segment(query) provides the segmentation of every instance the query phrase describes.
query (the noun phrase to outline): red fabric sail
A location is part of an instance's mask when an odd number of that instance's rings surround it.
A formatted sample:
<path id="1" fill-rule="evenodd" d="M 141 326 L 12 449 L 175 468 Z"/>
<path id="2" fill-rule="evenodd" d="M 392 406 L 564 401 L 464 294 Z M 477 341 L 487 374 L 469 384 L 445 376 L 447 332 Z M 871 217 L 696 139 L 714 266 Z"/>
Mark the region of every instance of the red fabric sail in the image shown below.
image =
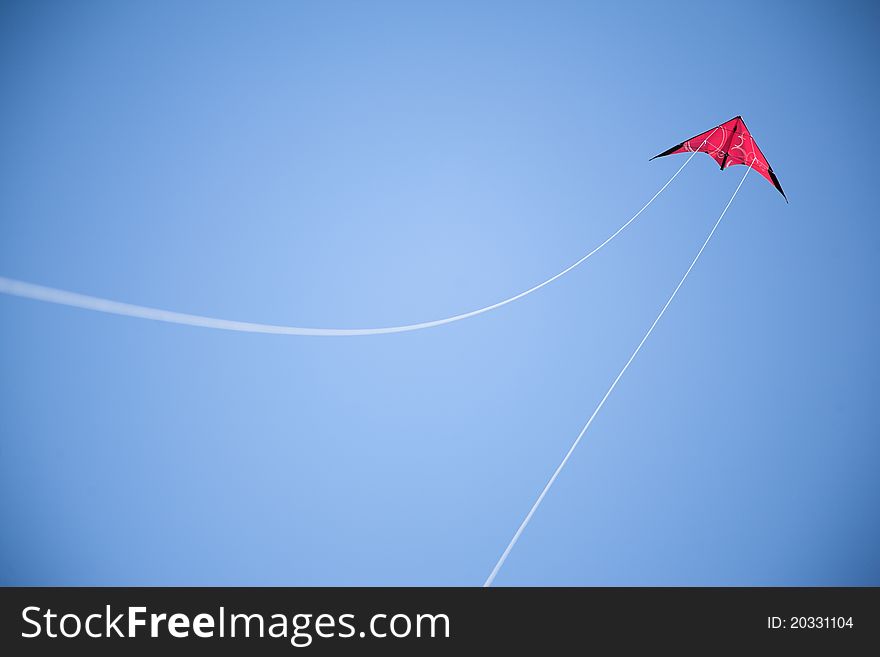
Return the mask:
<path id="1" fill-rule="evenodd" d="M 740 115 L 716 127 L 695 136 L 650 159 L 678 153 L 698 151 L 709 154 L 720 166 L 722 170 L 738 164 L 749 165 L 775 186 L 787 201 L 787 198 L 772 168 L 756 143 Z"/>

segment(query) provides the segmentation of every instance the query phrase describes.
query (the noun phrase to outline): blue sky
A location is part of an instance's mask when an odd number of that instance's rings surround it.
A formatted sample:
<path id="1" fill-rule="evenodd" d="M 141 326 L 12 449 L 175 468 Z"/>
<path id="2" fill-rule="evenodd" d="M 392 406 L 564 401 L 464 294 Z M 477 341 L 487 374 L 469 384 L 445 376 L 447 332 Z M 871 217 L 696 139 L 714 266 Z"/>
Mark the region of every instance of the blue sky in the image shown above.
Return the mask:
<path id="1" fill-rule="evenodd" d="M 733 585 L 880 584 L 877 303 L 880 245 L 873 190 L 878 9 L 870 3 L 738 3 L 731 13 L 711 3 L 220 3 L 6 2 L 0 5 L 0 275 L 126 301 L 235 319 L 313 326 L 357 327 L 426 321 L 493 303 L 545 279 L 591 250 L 645 202 L 682 162 L 648 157 L 740 113 L 782 181 L 790 205 L 760 176 L 750 176 L 699 264 L 595 423 L 500 573 L 498 585 Z M 738 182 L 742 167 L 723 172 L 701 155 L 630 229 L 582 267 L 528 299 L 465 322 L 411 334 L 342 339 L 241 335 L 139 321 L 0 297 L 0 583 L 13 584 L 479 585 L 594 407 L 672 290 Z"/>

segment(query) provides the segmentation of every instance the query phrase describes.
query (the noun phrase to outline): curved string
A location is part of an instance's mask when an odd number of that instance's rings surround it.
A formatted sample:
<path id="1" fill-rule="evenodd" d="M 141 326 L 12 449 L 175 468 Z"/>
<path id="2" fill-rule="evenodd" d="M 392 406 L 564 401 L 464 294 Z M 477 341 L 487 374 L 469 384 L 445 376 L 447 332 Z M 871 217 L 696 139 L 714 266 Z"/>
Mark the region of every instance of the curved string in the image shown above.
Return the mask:
<path id="1" fill-rule="evenodd" d="M 682 165 L 658 191 L 627 221 L 593 250 L 565 269 L 537 285 L 499 302 L 471 311 L 436 320 L 396 326 L 371 328 L 317 328 L 247 322 L 203 316 L 132 304 L 37 284 L 6 277 L 0 277 L 0 293 L 55 304 L 69 306 L 104 313 L 177 324 L 239 332 L 285 335 L 339 337 L 389 334 L 420 330 L 452 323 L 480 315 L 499 308 L 530 295 L 572 271 L 602 249 L 638 218 L 684 169 L 699 150 L 695 150 Z"/>

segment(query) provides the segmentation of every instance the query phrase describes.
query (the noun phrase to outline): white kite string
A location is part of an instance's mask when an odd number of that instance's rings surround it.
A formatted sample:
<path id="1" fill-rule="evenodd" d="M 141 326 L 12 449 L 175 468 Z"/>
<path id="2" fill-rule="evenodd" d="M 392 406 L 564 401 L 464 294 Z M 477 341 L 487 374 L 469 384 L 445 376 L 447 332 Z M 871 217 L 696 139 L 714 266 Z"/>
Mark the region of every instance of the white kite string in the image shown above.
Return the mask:
<path id="1" fill-rule="evenodd" d="M 426 322 L 390 327 L 350 329 L 332 328 L 316 328 L 276 325 L 230 320 L 177 312 L 116 301 L 0 276 L 0 293 L 24 298 L 111 314 L 171 323 L 223 330 L 253 333 L 311 336 L 359 336 L 397 333 L 425 329 L 455 322 L 479 315 L 501 307 L 518 300 L 540 289 L 558 279 L 577 267 L 603 248 L 632 223 L 674 180 L 696 154 L 697 148 L 684 163 L 641 209 L 604 241 L 572 265 L 548 279 L 507 299 L 479 309 L 445 318 Z"/>
<path id="2" fill-rule="evenodd" d="M 655 328 L 696 264 L 715 232 L 728 209 L 733 201 L 752 167 L 750 164 L 733 194 L 688 268 L 652 324 L 595 409 L 534 503 L 522 522 L 486 580 L 483 586 L 487 587 L 491 586 L 504 563 L 551 487 L 565 466 L 572 454 L 622 377 L 641 349 Z"/>

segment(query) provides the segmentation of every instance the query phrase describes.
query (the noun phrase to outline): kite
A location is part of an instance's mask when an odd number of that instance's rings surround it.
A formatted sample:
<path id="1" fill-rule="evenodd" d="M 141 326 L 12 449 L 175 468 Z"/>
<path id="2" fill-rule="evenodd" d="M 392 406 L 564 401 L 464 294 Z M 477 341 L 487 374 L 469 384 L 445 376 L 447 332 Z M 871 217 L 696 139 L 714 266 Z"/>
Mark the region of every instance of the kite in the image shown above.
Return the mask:
<path id="1" fill-rule="evenodd" d="M 787 202 L 787 198 L 777 177 L 746 126 L 741 116 L 737 116 L 713 129 L 695 136 L 655 156 L 651 160 L 673 154 L 689 152 L 701 152 L 709 154 L 720 166 L 721 170 L 740 164 L 749 165 L 767 180 L 781 193 Z"/>

